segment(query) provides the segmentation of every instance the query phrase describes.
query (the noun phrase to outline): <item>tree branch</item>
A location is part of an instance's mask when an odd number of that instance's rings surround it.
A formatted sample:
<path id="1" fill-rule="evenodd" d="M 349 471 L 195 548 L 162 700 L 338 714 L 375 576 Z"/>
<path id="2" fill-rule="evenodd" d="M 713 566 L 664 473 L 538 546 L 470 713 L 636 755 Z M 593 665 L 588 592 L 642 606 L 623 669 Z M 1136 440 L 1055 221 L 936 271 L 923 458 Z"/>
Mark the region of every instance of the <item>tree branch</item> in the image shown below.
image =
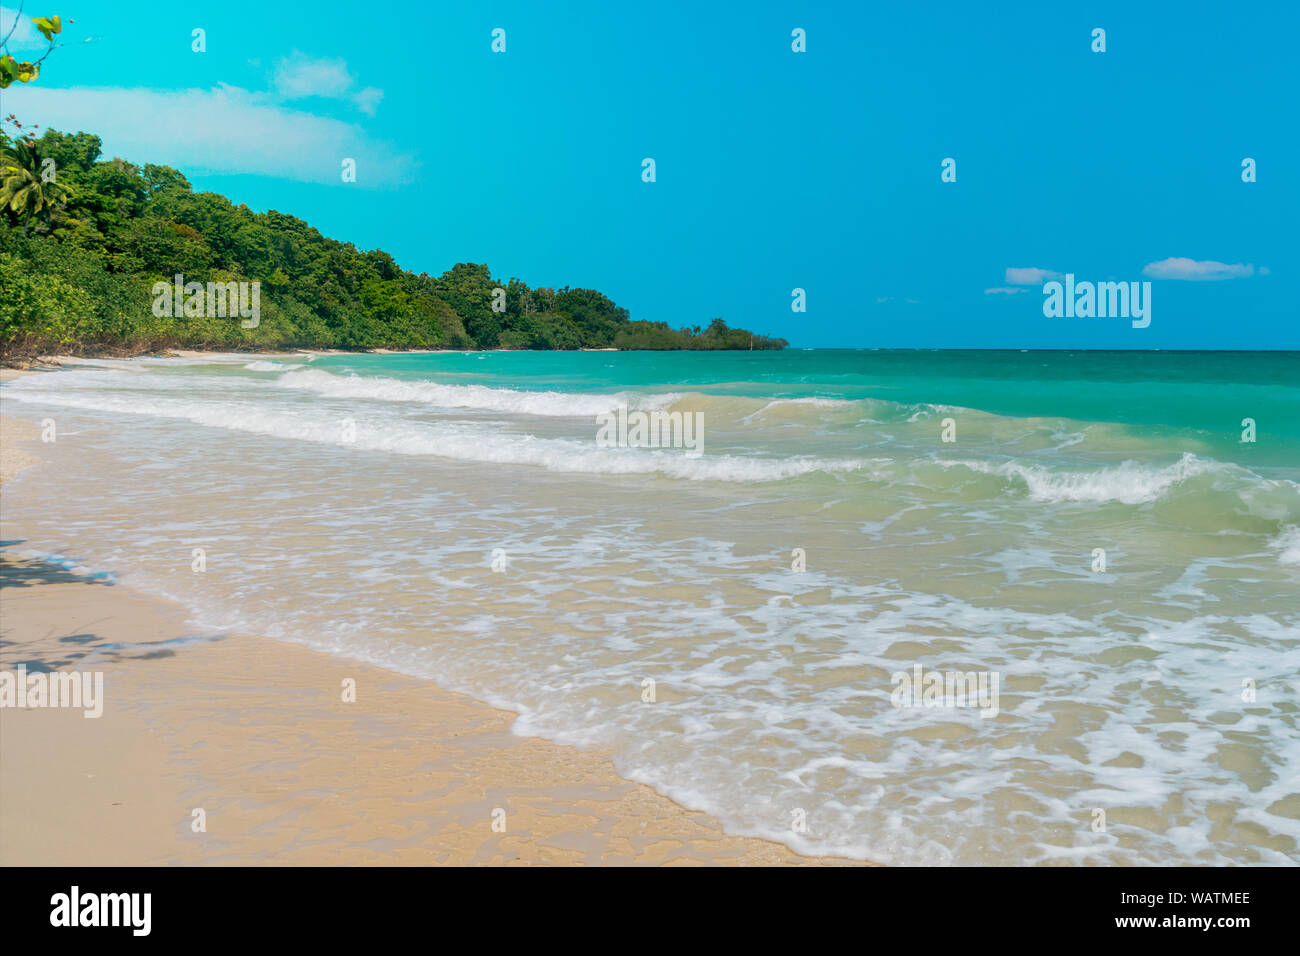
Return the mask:
<path id="1" fill-rule="evenodd" d="M 10 38 L 16 29 L 17 25 L 20 21 L 25 0 L 19 0 L 18 8 L 15 14 L 14 21 L 4 39 L 0 41 L 0 50 L 5 49 Z"/>

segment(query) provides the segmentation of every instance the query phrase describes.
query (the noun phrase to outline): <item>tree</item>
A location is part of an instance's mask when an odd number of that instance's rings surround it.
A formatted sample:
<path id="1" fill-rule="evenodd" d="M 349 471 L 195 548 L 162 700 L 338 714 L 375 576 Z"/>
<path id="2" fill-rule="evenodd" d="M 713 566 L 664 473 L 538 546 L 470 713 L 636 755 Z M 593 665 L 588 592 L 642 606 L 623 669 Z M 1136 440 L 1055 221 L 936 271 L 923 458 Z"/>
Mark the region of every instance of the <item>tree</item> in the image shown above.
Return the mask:
<path id="1" fill-rule="evenodd" d="M 6 153 L 0 160 L 0 207 L 22 217 L 21 234 L 26 237 L 32 214 L 45 212 L 47 219 L 52 206 L 70 197 L 70 191 L 52 176 L 46 179 L 41 157 L 34 144 L 19 140 L 11 152 Z"/>
<path id="2" fill-rule="evenodd" d="M 143 169 L 143 176 L 148 186 L 150 195 L 154 195 L 163 188 L 174 187 L 187 192 L 191 191 L 190 183 L 184 175 L 171 167 L 153 164 L 146 164 Z"/>
<path id="3" fill-rule="evenodd" d="M 16 81 L 24 83 L 32 82 L 39 76 L 42 63 L 56 47 L 54 37 L 62 32 L 63 27 L 60 16 L 30 18 L 32 22 L 49 44 L 43 54 L 35 61 L 18 61 L 8 50 L 8 44 L 21 18 L 23 2 L 20 0 L 13 22 L 0 40 L 0 89 L 6 88 Z"/>
<path id="4" fill-rule="evenodd" d="M 628 311 L 595 289 L 530 287 L 520 279 L 497 280 L 488 265 L 463 262 L 439 276 L 406 271 L 387 253 L 329 239 L 303 220 L 275 210 L 259 213 L 213 192 L 194 192 L 183 173 L 166 166 L 100 158 L 102 143 L 94 134 L 46 131 L 39 137 L 10 117 L 19 141 L 0 135 L 0 164 L 0 326 L 0 362 L 12 362 L 53 350 L 118 354 L 170 348 L 482 348 L 570 349 L 611 346 L 633 349 L 750 348 L 751 334 L 716 321 L 706 331 L 670 328 L 665 322 L 631 321 Z M 260 282 L 261 323 L 247 330 L 230 316 L 154 314 L 154 283 L 172 283 L 179 273 L 187 283 Z M 755 335 L 754 348 L 780 348 L 785 342 Z M 36 214 L 53 210 L 49 229 L 32 227 Z M 40 173 L 52 162 L 57 170 L 57 186 Z"/>

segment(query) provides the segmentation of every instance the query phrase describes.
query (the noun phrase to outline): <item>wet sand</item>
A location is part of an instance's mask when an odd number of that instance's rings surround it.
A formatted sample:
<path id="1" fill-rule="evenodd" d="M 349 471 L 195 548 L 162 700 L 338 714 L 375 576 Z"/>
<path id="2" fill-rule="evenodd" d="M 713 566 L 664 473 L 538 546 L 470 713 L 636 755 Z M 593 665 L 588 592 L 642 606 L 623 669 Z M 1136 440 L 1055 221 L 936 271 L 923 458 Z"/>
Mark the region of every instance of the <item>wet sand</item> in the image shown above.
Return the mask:
<path id="1" fill-rule="evenodd" d="M 92 720 L 75 708 L 0 710 L 0 865 L 244 864 L 486 865 L 809 865 L 852 862 L 807 858 L 770 841 L 725 835 L 714 818 L 681 807 L 647 786 L 620 778 L 608 755 L 511 735 L 512 714 L 424 681 L 263 637 L 241 634 L 194 640 L 181 607 L 43 562 L 21 558 L 19 542 L 0 552 L 0 669 L 101 671 L 104 676 L 104 715 Z M 5 481 L 39 464 L 40 437 L 34 426 L 0 415 L 0 470 Z M 344 700 L 347 682 L 355 682 L 355 700 Z"/>

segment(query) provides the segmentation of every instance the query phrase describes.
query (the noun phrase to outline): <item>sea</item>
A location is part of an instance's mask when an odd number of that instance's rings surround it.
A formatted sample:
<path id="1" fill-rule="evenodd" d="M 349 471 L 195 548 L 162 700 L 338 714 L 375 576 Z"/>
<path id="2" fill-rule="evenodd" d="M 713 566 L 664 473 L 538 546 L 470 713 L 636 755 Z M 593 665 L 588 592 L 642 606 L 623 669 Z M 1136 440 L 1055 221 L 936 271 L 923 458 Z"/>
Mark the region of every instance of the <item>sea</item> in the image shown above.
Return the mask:
<path id="1" fill-rule="evenodd" d="M 241 355 L 92 360 L 21 378 L 0 388 L 0 409 L 41 429 L 48 466 L 28 470 L 4 486 L 3 534 L 10 549 L 79 567 L 186 606 L 196 634 L 253 633 L 388 667 L 517 712 L 514 732 L 608 752 L 621 774 L 720 820 L 729 832 L 775 839 L 801 853 L 899 864 L 1300 864 L 1300 353 L 810 350 L 774 352 L 479 352 Z"/>

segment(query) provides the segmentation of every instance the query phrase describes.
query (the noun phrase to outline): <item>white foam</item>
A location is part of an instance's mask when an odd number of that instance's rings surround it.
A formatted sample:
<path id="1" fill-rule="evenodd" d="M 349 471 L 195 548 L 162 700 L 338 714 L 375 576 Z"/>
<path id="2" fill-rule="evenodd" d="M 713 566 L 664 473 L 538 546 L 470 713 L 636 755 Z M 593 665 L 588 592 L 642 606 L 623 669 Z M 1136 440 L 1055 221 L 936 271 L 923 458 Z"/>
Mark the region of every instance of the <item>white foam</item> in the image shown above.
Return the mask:
<path id="1" fill-rule="evenodd" d="M 1011 461 L 998 464 L 977 460 L 940 461 L 944 467 L 964 467 L 977 472 L 1003 477 L 1025 486 L 1031 499 L 1049 502 L 1118 502 L 1126 504 L 1138 504 L 1158 500 L 1174 487 L 1194 476 L 1231 467 L 1215 462 L 1202 461 L 1192 454 L 1186 452 L 1178 462 L 1164 466 L 1154 466 L 1131 461 L 1087 471 L 1058 471 L 1042 466 Z"/>
<path id="2" fill-rule="evenodd" d="M 303 390 L 333 398 L 362 399 L 397 402 L 416 402 L 444 408 L 468 408 L 540 416 L 567 417 L 589 417 L 613 411 L 622 406 L 644 409 L 666 407 L 678 398 L 677 394 L 639 395 L 634 393 L 598 394 L 516 390 L 477 385 L 454 385 L 422 380 L 403 380 L 385 377 L 334 374 L 321 370 L 310 369 L 287 373 L 275 382 L 278 387 Z"/>
<path id="3" fill-rule="evenodd" d="M 1278 563 L 1284 565 L 1300 565 L 1300 526 L 1289 526 L 1282 529 L 1280 533 L 1268 543 L 1269 548 L 1278 552 Z"/>
<path id="4" fill-rule="evenodd" d="M 245 370 L 256 371 L 286 371 L 301 368 L 302 363 L 283 363 L 267 360 L 257 360 L 243 366 Z"/>
<path id="5" fill-rule="evenodd" d="M 258 434 L 276 438 L 329 444 L 407 455 L 424 455 L 461 461 L 542 466 L 550 471 L 616 475 L 661 475 L 678 479 L 735 482 L 771 482 L 819 472 L 842 473 L 867 467 L 867 461 L 806 457 L 772 458 L 725 455 L 691 457 L 683 450 L 652 450 L 636 448 L 601 448 L 595 445 L 595 426 L 590 443 L 569 439 L 545 439 L 526 434 L 509 434 L 493 428 L 454 423 L 368 421 L 354 419 L 355 439 L 348 440 L 340 419 L 327 419 L 316 414 L 269 409 L 259 404 L 234 402 L 202 402 L 154 397 L 139 399 L 113 394 L 52 392 L 29 386 L 12 396 L 22 401 L 102 411 L 185 420 L 203 426 Z"/>

